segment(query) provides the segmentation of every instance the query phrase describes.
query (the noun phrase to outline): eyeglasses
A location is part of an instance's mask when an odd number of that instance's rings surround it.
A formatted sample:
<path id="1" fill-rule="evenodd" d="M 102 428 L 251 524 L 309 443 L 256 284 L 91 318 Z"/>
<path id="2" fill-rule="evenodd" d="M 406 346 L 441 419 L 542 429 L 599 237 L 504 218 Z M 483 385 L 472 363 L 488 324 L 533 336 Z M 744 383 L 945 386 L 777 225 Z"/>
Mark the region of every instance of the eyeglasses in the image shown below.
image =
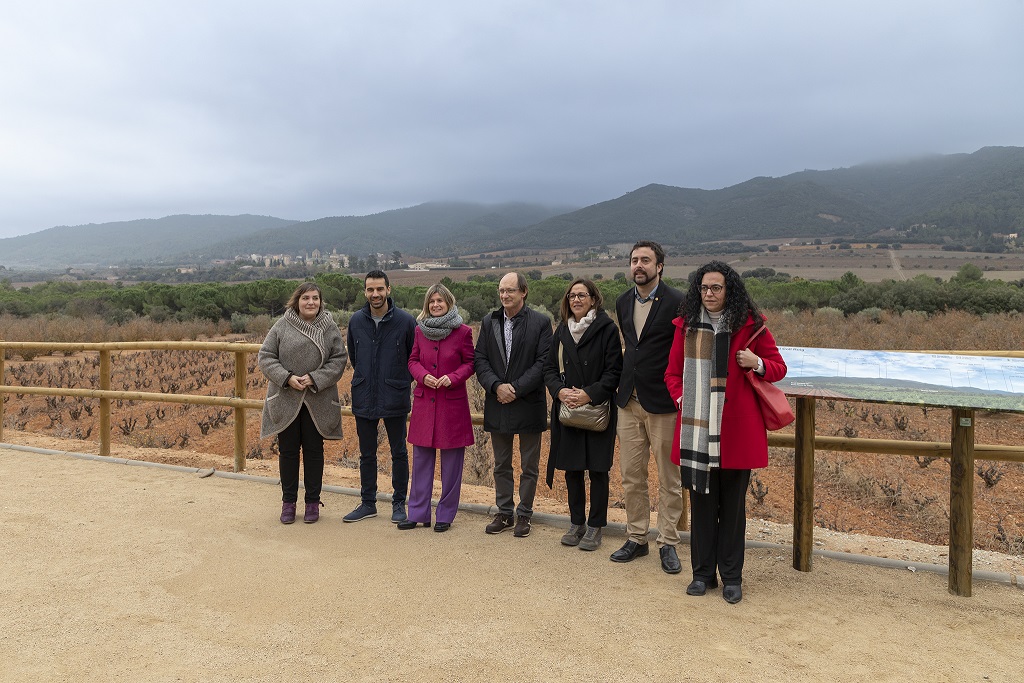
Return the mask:
<path id="1" fill-rule="evenodd" d="M 571 293 L 566 296 L 569 301 L 578 300 L 583 300 L 590 297 L 590 293 Z"/>
<path id="2" fill-rule="evenodd" d="M 498 291 L 499 295 L 503 296 L 506 295 L 511 295 L 516 293 L 520 291 L 519 289 L 512 289 L 500 288 Z"/>
<path id="3" fill-rule="evenodd" d="M 724 290 L 724 286 L 719 284 L 715 284 L 708 286 L 703 284 L 699 286 L 699 290 L 702 296 L 707 294 L 709 291 L 716 295 L 720 294 Z"/>

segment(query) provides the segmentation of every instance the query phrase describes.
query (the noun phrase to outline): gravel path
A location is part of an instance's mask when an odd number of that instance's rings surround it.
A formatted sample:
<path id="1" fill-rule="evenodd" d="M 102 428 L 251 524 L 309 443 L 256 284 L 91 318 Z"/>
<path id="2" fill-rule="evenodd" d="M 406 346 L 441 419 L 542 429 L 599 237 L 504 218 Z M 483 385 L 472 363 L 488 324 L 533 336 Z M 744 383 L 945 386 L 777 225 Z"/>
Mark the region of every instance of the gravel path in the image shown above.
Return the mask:
<path id="1" fill-rule="evenodd" d="M 0 681 L 233 681 L 309 679 L 329 681 L 650 680 L 847 681 L 851 680 L 1020 681 L 1024 636 L 1024 589 L 977 580 L 972 599 L 949 596 L 944 575 L 861 566 L 819 557 L 809 575 L 792 570 L 788 554 L 772 549 L 748 550 L 743 603 L 730 607 L 716 591 L 700 599 L 683 595 L 687 577 L 661 573 L 656 554 L 622 566 L 606 559 L 623 538 L 611 534 L 597 553 L 560 547 L 562 529 L 538 524 L 528 539 L 483 534 L 484 517 L 461 512 L 450 532 L 398 531 L 383 516 L 353 525 L 339 522 L 356 499 L 328 493 L 320 524 L 279 525 L 279 488 L 250 481 L 0 449 L 0 467 L 13 482 L 0 498 Z"/>

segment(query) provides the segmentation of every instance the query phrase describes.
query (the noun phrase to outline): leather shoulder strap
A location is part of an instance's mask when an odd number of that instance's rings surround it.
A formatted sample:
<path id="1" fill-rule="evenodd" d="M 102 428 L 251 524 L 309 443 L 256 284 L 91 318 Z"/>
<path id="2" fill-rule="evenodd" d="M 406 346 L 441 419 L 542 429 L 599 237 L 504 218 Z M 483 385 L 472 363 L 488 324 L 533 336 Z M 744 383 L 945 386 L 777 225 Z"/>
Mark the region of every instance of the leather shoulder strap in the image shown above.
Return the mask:
<path id="1" fill-rule="evenodd" d="M 758 336 L 767 330 L 767 326 L 762 323 L 760 327 L 750 336 L 744 349 L 748 349 Z"/>

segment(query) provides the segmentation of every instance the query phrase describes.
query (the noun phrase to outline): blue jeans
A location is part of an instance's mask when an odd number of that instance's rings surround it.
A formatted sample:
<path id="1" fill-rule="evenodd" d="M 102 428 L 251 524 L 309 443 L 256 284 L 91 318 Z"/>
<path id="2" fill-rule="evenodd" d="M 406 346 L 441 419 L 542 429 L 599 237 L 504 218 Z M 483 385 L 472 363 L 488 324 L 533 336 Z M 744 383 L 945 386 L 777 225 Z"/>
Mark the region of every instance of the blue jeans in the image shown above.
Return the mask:
<path id="1" fill-rule="evenodd" d="M 390 448 L 392 461 L 392 485 L 394 490 L 393 501 L 405 503 L 409 478 L 409 462 L 407 444 L 407 415 L 387 418 L 355 418 L 360 452 L 360 469 L 361 499 L 364 504 L 375 506 L 377 491 L 377 441 L 379 422 L 383 420 Z"/>

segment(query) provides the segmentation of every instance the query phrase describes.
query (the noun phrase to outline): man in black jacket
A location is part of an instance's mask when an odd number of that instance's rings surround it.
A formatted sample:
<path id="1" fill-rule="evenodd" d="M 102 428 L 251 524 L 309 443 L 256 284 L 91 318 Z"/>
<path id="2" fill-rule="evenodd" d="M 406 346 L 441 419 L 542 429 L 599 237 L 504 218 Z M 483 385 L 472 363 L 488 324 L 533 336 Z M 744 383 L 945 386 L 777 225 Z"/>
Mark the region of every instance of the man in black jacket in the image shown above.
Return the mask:
<path id="1" fill-rule="evenodd" d="M 628 540 L 610 556 L 613 562 L 628 562 L 649 553 L 650 501 L 648 482 L 649 461 L 653 451 L 658 471 L 659 489 L 657 542 L 663 570 L 671 574 L 679 573 L 681 568 L 676 547 L 680 543 L 679 530 L 686 526 L 685 505 L 682 493 L 680 469 L 670 460 L 677 409 L 665 385 L 664 376 L 675 331 L 672 323 L 683 299 L 682 293 L 661 281 L 664 265 L 664 251 L 657 242 L 638 241 L 630 251 L 630 269 L 635 286 L 621 295 L 616 302 L 617 315 L 624 342 L 624 362 L 616 399 L 618 407 L 617 433 L 620 447 L 620 464 L 627 519 Z"/>
<path id="2" fill-rule="evenodd" d="M 551 320 L 526 306 L 528 291 L 526 279 L 519 273 L 512 272 L 500 279 L 498 292 L 502 307 L 484 317 L 475 349 L 475 373 L 485 392 L 484 430 L 490 433 L 495 460 L 494 473 L 497 513 L 485 530 L 487 534 L 496 534 L 514 526 L 514 537 L 529 536 L 539 469 L 541 435 L 547 428 L 547 402 L 543 379 L 543 367 L 552 339 Z M 519 435 L 521 470 L 518 507 L 514 508 L 513 437 Z"/>
<path id="3" fill-rule="evenodd" d="M 394 306 L 388 276 L 383 271 L 377 270 L 366 274 L 363 291 L 368 303 L 353 315 L 348 324 L 348 355 L 354 372 L 351 383 L 352 409 L 355 419 L 360 452 L 361 503 L 343 518 L 343 522 L 355 522 L 376 516 L 378 427 L 383 420 L 391 451 L 393 496 L 391 521 L 397 524 L 407 519 L 405 504 L 409 475 L 407 440 L 407 422 L 411 407 L 410 387 L 413 380 L 407 366 L 414 339 L 416 323 L 411 314 Z"/>

